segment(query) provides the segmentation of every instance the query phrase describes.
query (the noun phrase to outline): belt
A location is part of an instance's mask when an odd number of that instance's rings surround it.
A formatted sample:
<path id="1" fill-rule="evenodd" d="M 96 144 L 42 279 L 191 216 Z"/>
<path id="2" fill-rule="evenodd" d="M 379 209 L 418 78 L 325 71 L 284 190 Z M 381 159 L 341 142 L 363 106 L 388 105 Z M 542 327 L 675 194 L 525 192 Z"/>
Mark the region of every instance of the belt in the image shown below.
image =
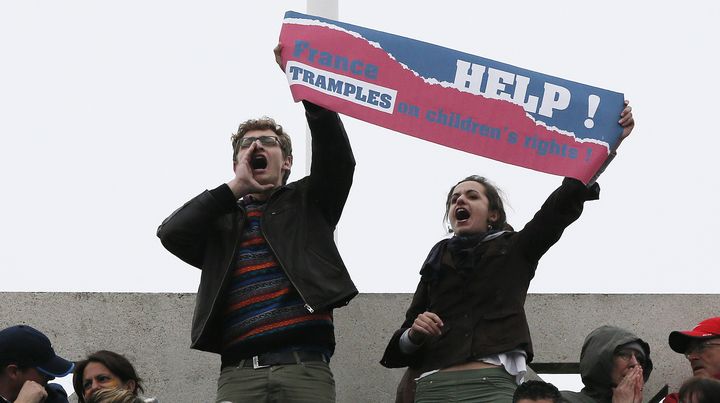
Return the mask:
<path id="1" fill-rule="evenodd" d="M 232 366 L 257 369 L 269 367 L 277 365 L 300 364 L 304 362 L 315 362 L 319 361 L 329 363 L 328 359 L 324 353 L 319 352 L 301 351 L 291 351 L 266 353 L 240 360 L 237 364 Z"/>

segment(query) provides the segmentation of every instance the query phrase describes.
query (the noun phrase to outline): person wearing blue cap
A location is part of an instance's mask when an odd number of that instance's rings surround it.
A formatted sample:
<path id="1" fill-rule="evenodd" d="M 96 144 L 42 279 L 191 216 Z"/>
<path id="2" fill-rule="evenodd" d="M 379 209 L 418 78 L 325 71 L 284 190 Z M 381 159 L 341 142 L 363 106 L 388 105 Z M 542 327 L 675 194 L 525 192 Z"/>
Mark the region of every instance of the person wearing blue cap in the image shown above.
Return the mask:
<path id="1" fill-rule="evenodd" d="M 74 367 L 74 363 L 56 355 L 49 339 L 41 332 L 27 325 L 17 325 L 0 330 L 0 403 L 51 403 L 68 402 L 67 395 L 60 385 L 48 385 L 48 381 L 58 377 L 62 377 L 71 373 Z"/>

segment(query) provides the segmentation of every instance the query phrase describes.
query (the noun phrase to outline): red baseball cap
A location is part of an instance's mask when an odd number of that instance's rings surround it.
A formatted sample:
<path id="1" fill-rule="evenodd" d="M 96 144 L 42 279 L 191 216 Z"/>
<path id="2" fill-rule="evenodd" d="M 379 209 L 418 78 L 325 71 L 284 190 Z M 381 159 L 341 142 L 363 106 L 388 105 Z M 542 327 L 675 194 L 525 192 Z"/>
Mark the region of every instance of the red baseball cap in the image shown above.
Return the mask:
<path id="1" fill-rule="evenodd" d="M 701 321 L 693 330 L 685 331 L 673 331 L 669 336 L 669 345 L 673 351 L 683 354 L 687 351 L 688 346 L 692 341 L 713 338 L 720 337 L 720 317 L 714 317 Z"/>

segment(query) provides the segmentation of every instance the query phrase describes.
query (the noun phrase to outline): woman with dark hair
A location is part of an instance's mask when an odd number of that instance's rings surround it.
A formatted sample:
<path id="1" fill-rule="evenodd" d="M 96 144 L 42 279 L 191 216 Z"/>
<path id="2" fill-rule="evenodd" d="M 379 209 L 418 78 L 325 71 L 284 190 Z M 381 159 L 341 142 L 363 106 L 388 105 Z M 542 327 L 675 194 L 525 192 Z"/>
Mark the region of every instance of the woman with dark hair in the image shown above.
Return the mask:
<path id="1" fill-rule="evenodd" d="M 715 403 L 720 402 L 720 381 L 712 378 L 694 377 L 686 381 L 682 386 L 679 392 L 680 402 L 683 403 Z"/>
<path id="2" fill-rule="evenodd" d="M 131 363 L 123 356 L 114 352 L 105 350 L 101 350 L 91 354 L 85 359 L 76 363 L 73 375 L 73 387 L 78 399 L 78 403 L 85 403 L 96 390 L 103 389 L 112 389 L 117 388 L 126 389 L 133 393 L 135 396 L 144 391 L 141 378 L 137 374 Z"/>
<path id="3" fill-rule="evenodd" d="M 507 224 L 503 201 L 497 188 L 485 178 L 473 175 L 462 180 L 451 188 L 446 199 L 445 214 L 453 236 L 438 243 L 433 247 L 420 271 L 421 278 L 402 327 L 393 334 L 381 361 L 382 365 L 391 368 L 408 366 L 410 371 L 417 375 L 405 379 L 417 377 L 415 402 L 453 401 L 512 402 L 513 392 L 524 376 L 527 364 L 534 357 L 524 305 L 529 284 L 534 275 L 539 260 L 548 249 L 559 240 L 565 228 L 580 217 L 585 201 L 599 199 L 599 186 L 595 183 L 588 186 L 577 180 L 568 178 L 554 191 L 529 223 L 517 233 Z M 618 122 L 623 128 L 621 141 L 629 135 L 635 125 L 627 100 Z M 398 392 L 407 402 L 413 394 L 401 387 Z"/>

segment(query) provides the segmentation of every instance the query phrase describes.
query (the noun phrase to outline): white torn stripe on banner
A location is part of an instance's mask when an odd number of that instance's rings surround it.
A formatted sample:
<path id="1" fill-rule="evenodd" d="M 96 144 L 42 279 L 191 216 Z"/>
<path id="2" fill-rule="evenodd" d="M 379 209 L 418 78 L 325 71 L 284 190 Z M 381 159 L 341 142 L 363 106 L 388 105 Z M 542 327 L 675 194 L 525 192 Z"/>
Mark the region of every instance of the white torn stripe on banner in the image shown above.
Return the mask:
<path id="1" fill-rule="evenodd" d="M 396 90 L 384 87 L 371 83 L 320 69 L 294 61 L 288 61 L 286 65 L 286 74 L 290 85 L 301 85 L 313 89 L 322 93 L 342 99 L 389 114 L 393 114 L 397 94 Z"/>

